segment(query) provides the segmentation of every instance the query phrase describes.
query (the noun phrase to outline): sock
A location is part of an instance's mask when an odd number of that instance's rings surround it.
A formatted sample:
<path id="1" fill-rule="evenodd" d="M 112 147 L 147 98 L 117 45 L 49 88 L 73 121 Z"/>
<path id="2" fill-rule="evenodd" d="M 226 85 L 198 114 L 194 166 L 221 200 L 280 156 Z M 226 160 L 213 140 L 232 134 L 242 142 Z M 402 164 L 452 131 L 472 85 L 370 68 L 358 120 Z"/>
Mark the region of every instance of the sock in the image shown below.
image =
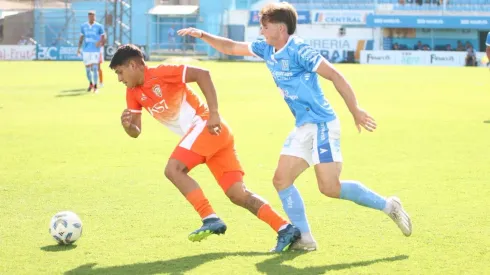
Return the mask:
<path id="1" fill-rule="evenodd" d="M 301 232 L 301 233 L 305 233 L 310 232 L 310 228 L 306 216 L 304 203 L 302 198 L 299 192 L 293 183 L 291 186 L 283 190 L 279 191 L 279 195 L 283 205 L 283 209 L 284 209 L 293 225 L 297 227 Z"/>
<path id="2" fill-rule="evenodd" d="M 89 67 L 85 67 L 86 69 L 86 75 L 89 82 L 92 83 L 92 79 L 91 68 Z"/>
<path id="3" fill-rule="evenodd" d="M 92 66 L 94 85 L 97 85 L 98 83 L 98 79 L 99 79 L 98 75 L 98 71 L 99 69 L 98 64 L 93 64 Z"/>
<path id="4" fill-rule="evenodd" d="M 285 228 L 286 225 L 287 227 L 288 222 L 284 219 L 273 209 L 271 207 L 269 204 L 263 204 L 259 209 L 257 213 L 257 217 L 271 226 L 271 228 L 277 232 L 281 229 Z"/>
<path id="5" fill-rule="evenodd" d="M 103 83 L 103 74 L 101 69 L 99 65 L 98 71 L 99 79 L 99 83 Z"/>
<path id="6" fill-rule="evenodd" d="M 220 218 L 215 214 L 211 214 L 201 219 L 204 221 L 207 219 L 214 218 Z"/>
<path id="7" fill-rule="evenodd" d="M 209 202 L 200 188 L 198 188 L 194 190 L 185 195 L 186 199 L 191 203 L 202 219 L 206 218 L 211 215 L 215 213 L 211 206 Z"/>
<path id="8" fill-rule="evenodd" d="M 349 200 L 354 202 L 357 204 L 371 208 L 379 210 L 385 209 L 386 205 L 386 199 L 377 194 L 373 191 L 368 188 L 361 183 L 357 181 L 341 181 L 341 185 L 340 198 L 345 200 Z"/>

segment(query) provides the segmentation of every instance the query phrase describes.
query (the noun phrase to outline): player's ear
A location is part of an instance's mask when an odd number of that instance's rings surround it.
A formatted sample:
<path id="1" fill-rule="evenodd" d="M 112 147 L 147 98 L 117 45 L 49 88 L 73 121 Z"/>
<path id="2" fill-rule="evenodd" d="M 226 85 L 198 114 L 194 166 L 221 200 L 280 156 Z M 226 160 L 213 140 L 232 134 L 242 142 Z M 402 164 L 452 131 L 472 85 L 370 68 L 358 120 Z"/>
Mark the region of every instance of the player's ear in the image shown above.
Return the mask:
<path id="1" fill-rule="evenodd" d="M 129 60 L 128 65 L 130 69 L 135 70 L 136 68 L 136 62 L 133 60 Z"/>

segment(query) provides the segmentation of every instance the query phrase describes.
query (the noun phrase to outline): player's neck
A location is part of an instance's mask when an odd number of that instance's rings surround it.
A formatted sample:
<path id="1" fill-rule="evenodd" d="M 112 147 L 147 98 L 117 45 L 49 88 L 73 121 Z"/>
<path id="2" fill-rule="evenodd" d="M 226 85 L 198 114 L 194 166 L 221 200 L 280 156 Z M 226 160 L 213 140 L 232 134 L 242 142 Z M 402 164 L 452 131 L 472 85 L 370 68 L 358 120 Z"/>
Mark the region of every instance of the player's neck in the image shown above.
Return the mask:
<path id="1" fill-rule="evenodd" d="M 289 40 L 289 36 L 290 35 L 279 38 L 277 42 L 274 46 L 274 48 L 276 52 L 281 50 L 281 49 L 285 47 Z"/>

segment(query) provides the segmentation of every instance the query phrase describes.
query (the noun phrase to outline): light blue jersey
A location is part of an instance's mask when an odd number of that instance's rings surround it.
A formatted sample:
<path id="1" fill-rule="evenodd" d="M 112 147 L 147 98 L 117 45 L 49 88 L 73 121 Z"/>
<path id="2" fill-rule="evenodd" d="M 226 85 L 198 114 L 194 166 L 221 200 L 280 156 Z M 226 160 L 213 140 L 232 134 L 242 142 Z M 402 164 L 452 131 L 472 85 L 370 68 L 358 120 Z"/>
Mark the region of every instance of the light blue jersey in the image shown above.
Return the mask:
<path id="1" fill-rule="evenodd" d="M 84 41 L 83 52 L 100 52 L 101 47 L 97 47 L 95 44 L 101 40 L 101 35 L 105 34 L 104 33 L 104 29 L 102 25 L 95 21 L 92 25 L 87 22 L 81 25 L 81 33 L 84 37 Z"/>
<path id="2" fill-rule="evenodd" d="M 324 96 L 316 71 L 323 59 L 321 55 L 299 37 L 291 36 L 283 48 L 276 52 L 273 46 L 269 45 L 263 40 L 258 40 L 251 43 L 249 47 L 250 52 L 259 57 L 265 60 L 268 68 L 271 72 L 274 79 L 296 120 L 295 124 L 298 127 L 308 123 L 326 123 L 336 119 L 336 114 L 329 103 Z"/>
<path id="3" fill-rule="evenodd" d="M 486 46 L 489 46 L 490 48 L 490 32 L 488 32 L 486 40 Z"/>

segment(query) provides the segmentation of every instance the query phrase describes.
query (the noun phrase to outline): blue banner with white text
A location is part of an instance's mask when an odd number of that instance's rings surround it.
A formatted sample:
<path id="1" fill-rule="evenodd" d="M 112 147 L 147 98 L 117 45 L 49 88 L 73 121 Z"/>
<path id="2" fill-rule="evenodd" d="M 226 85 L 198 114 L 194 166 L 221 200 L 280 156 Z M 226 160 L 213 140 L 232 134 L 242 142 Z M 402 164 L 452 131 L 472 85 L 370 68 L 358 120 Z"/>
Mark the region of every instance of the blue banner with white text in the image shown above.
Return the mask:
<path id="1" fill-rule="evenodd" d="M 369 14 L 366 19 L 366 23 L 368 27 L 398 28 L 433 28 L 456 29 L 484 29 L 482 30 L 490 29 L 490 17 L 474 16 L 420 16 L 398 15 L 399 16 L 391 15 L 379 15 Z"/>

